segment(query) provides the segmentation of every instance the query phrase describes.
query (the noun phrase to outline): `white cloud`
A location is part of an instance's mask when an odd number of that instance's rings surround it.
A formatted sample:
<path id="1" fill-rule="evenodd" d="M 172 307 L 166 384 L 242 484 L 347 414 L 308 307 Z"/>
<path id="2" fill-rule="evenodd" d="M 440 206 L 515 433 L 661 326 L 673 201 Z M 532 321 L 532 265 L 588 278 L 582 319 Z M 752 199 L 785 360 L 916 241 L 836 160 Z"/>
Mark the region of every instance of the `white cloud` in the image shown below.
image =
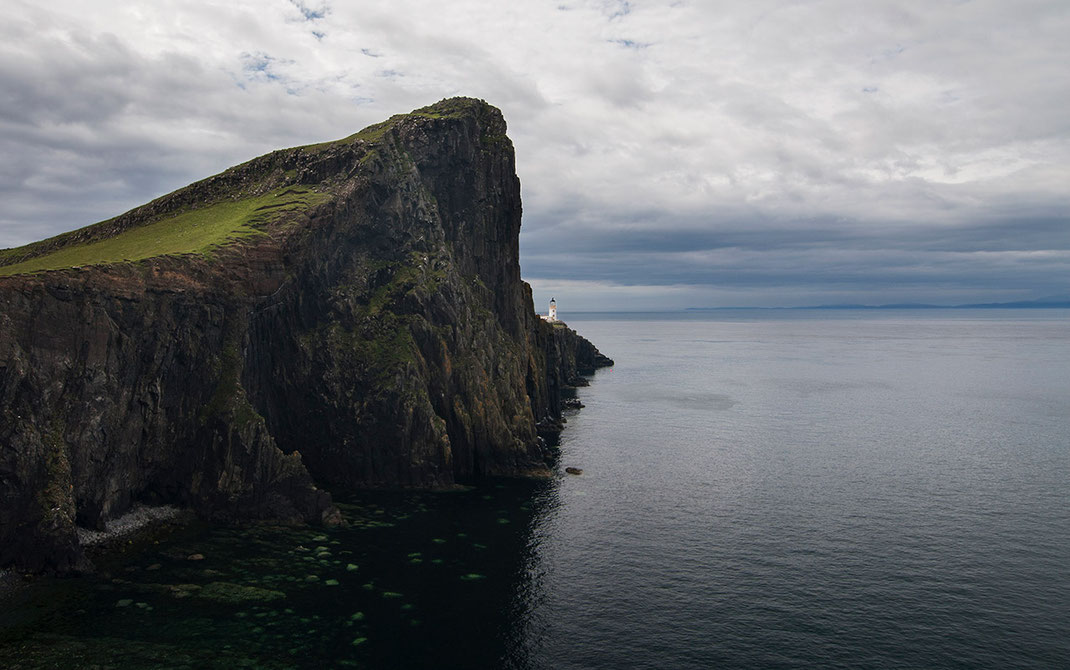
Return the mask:
<path id="1" fill-rule="evenodd" d="M 521 248 L 531 272 L 569 273 L 568 265 L 544 263 L 542 241 L 549 235 L 611 241 L 621 236 L 646 234 L 654 252 L 657 232 L 703 231 L 709 238 L 764 230 L 771 261 L 790 262 L 790 235 L 817 220 L 833 253 L 837 237 L 872 237 L 871 250 L 887 243 L 873 231 L 917 231 L 919 245 L 944 228 L 976 230 L 977 244 L 993 243 L 1009 227 L 1066 218 L 1070 172 L 1069 61 L 1070 6 L 1062 2 L 850 2 L 846 0 L 721 2 L 602 1 L 514 3 L 412 0 L 352 3 L 244 0 L 226 3 L 168 0 L 139 4 L 58 0 L 44 5 L 13 0 L 0 29 L 0 174 L 0 246 L 20 244 L 101 219 L 270 149 L 344 136 L 381 119 L 455 94 L 482 97 L 504 109 L 516 147 L 527 212 Z M 634 266 L 635 273 L 665 274 L 653 252 Z M 954 291 L 980 290 L 974 273 L 964 271 Z M 1059 281 L 1037 275 L 1036 290 L 1051 290 Z M 638 274 L 624 286 L 659 285 Z"/>

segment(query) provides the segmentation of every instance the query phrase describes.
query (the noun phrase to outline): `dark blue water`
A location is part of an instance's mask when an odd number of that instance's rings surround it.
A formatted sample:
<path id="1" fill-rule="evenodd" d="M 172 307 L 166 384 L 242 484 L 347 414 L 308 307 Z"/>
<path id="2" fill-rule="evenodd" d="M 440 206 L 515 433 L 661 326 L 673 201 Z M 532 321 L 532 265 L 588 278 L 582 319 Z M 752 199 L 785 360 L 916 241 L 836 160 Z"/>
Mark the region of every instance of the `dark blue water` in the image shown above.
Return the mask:
<path id="1" fill-rule="evenodd" d="M 453 494 L 336 493 L 352 526 L 335 530 L 193 527 L 114 559 L 95 577 L 38 584 L 0 615 L 0 667 L 244 667 L 771 668 L 778 667 L 949 668 L 1070 667 L 1070 313 L 1063 311 L 718 312 L 665 315 L 563 315 L 618 363 L 578 392 L 587 408 L 568 417 L 560 464 L 585 471 L 546 482 L 496 482 Z"/>
<path id="2" fill-rule="evenodd" d="M 582 395 L 587 406 L 564 435 L 564 460 L 586 474 L 561 482 L 556 509 L 536 530 L 540 601 L 530 616 L 528 642 L 540 667 L 1070 667 L 1070 318 L 1061 312 L 837 312 L 709 312 L 670 318 L 637 315 L 573 318 L 570 322 L 620 362 Z"/>

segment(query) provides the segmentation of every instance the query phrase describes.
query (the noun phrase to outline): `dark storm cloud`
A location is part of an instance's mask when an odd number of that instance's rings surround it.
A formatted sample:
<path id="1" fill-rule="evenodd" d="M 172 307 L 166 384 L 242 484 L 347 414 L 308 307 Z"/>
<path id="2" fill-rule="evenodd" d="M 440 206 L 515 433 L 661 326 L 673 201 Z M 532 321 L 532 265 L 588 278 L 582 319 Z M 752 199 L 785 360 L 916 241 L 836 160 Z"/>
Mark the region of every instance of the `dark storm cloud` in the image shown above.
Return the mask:
<path id="1" fill-rule="evenodd" d="M 622 252 L 657 253 L 712 250 L 730 248 L 758 251 L 811 249 L 864 250 L 873 248 L 949 252 L 1053 250 L 1070 251 L 1070 226 L 1065 218 L 1053 213 L 1046 217 L 1018 217 L 1008 220 L 991 220 L 969 225 L 943 226 L 899 226 L 874 222 L 866 226 L 844 227 L 841 222 L 810 219 L 773 224 L 743 219 L 704 227 L 700 225 L 680 227 L 675 220 L 653 227 L 628 225 L 621 222 L 609 233 L 603 229 L 564 225 L 548 226 L 524 235 L 527 258 L 556 254 L 562 247 L 574 253 L 615 255 Z"/>
<path id="2" fill-rule="evenodd" d="M 571 269 L 570 277 L 578 280 L 609 281 L 627 285 L 642 277 L 646 284 L 683 285 L 715 285 L 725 287 L 764 287 L 784 285 L 805 286 L 817 291 L 821 286 L 851 285 L 856 288 L 874 289 L 883 286 L 926 286 L 953 283 L 965 276 L 971 277 L 973 285 L 981 285 L 991 289 L 1028 287 L 1052 273 L 1070 271 L 1070 261 L 1036 252 L 1018 253 L 996 252 L 926 252 L 891 250 L 850 251 L 802 250 L 780 250 L 758 253 L 731 248 L 712 253 L 620 253 L 613 257 L 602 255 L 569 254 L 547 261 L 548 269 Z M 1052 278 L 1047 283 L 1052 287 L 1066 285 Z"/>

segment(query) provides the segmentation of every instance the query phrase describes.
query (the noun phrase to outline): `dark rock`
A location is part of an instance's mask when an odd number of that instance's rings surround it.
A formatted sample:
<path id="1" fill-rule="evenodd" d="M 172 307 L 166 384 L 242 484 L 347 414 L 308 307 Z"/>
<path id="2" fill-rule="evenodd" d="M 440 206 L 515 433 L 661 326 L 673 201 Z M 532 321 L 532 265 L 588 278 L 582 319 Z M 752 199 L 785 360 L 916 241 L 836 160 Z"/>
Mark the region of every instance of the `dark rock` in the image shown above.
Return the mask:
<path id="1" fill-rule="evenodd" d="M 191 593 L 199 598 L 225 604 L 243 604 L 253 602 L 269 602 L 274 600 L 286 598 L 286 594 L 282 592 L 253 586 L 235 584 L 226 582 L 212 582 Z"/>
<path id="2" fill-rule="evenodd" d="M 545 439 L 553 439 L 558 437 L 564 428 L 564 422 L 561 418 L 546 416 L 535 425 L 539 436 Z"/>
<path id="3" fill-rule="evenodd" d="M 226 171 L 111 220 L 0 256 L 0 266 L 114 235 L 190 208 L 301 185 L 323 196 L 304 210 L 287 211 L 259 226 L 262 233 L 203 255 L 160 256 L 141 261 L 0 277 L 0 564 L 65 572 L 88 567 L 74 527 L 98 528 L 140 502 L 190 507 L 204 518 L 228 521 L 272 519 L 295 523 L 340 523 L 341 515 L 314 482 L 351 486 L 444 488 L 490 475 L 549 475 L 544 437 L 561 431 L 562 388 L 612 362 L 571 329 L 544 322 L 534 312 L 529 285 L 521 281 L 517 248 L 522 206 L 511 144 L 500 111 L 480 101 L 454 98 L 336 142 L 275 152 Z"/>
<path id="4" fill-rule="evenodd" d="M 327 526 L 346 526 L 348 525 L 340 510 L 336 507 L 325 509 L 321 516 L 322 523 Z"/>
<path id="5" fill-rule="evenodd" d="M 571 467 L 566 467 L 565 472 L 572 475 L 583 475 L 583 470 L 579 468 Z"/>

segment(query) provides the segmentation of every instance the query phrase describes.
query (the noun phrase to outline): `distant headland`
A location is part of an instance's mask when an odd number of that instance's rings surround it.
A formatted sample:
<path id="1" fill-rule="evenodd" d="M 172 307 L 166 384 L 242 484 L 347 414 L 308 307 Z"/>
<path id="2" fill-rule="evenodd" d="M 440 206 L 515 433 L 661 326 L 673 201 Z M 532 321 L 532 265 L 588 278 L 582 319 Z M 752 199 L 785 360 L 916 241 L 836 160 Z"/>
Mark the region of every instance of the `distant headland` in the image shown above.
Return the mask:
<path id="1" fill-rule="evenodd" d="M 696 307 L 686 308 L 686 311 L 706 311 L 740 309 L 789 310 L 801 310 L 805 309 L 816 310 L 874 310 L 897 309 L 1061 309 L 1070 308 L 1070 298 L 1048 298 L 1029 301 L 979 303 L 948 305 L 941 305 L 922 303 L 900 303 L 873 305 L 857 304 L 835 304 L 789 307 Z"/>

